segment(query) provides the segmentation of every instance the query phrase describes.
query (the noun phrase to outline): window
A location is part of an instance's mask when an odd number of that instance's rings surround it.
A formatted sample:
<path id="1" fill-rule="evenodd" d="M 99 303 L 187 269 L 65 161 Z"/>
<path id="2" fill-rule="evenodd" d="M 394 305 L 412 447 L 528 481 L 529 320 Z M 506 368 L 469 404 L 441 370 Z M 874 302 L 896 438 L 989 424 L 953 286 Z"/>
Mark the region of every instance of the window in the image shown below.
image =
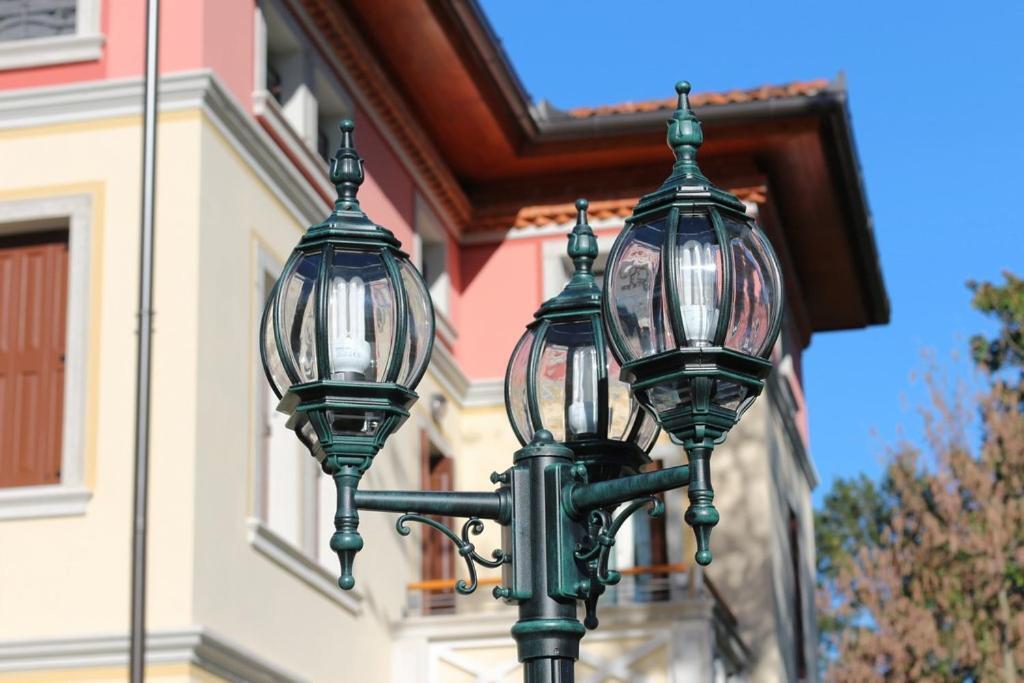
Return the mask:
<path id="1" fill-rule="evenodd" d="M 340 140 L 339 120 L 353 116 L 353 107 L 343 90 L 293 17 L 276 0 L 264 0 L 257 11 L 256 62 L 256 83 L 263 86 L 256 91 L 255 113 L 268 120 L 280 139 L 292 138 L 305 148 L 308 157 L 315 153 L 320 159 L 309 158 L 305 161 L 322 175 L 327 172 L 323 162 L 332 156 Z"/>
<path id="2" fill-rule="evenodd" d="M 417 195 L 415 206 L 415 227 L 418 245 L 419 266 L 434 304 L 435 311 L 448 317 L 449 311 L 449 301 L 450 281 L 448 263 L 448 247 L 447 236 L 440 220 L 421 196 Z"/>
<path id="3" fill-rule="evenodd" d="M 664 515 L 654 518 L 642 511 L 632 516 L 633 538 L 633 555 L 634 567 L 639 571 L 635 577 L 635 602 L 666 601 L 670 596 L 670 574 L 663 569 L 669 562 L 668 558 L 666 524 Z M 663 461 L 656 460 L 643 467 L 642 471 L 654 471 L 663 468 Z M 656 495 L 664 502 L 663 494 Z"/>
<path id="4" fill-rule="evenodd" d="M 96 60 L 101 56 L 103 38 L 100 34 L 99 13 L 100 0 L 0 0 L 0 69 L 23 68 L 50 64 Z"/>
<path id="5" fill-rule="evenodd" d="M 455 562 L 455 548 L 444 535 L 429 531 L 423 534 L 421 544 L 421 574 L 424 581 L 453 579 L 456 575 Z M 452 491 L 454 483 L 454 460 L 444 454 L 432 441 L 427 430 L 422 430 L 421 435 L 421 489 L 429 491 Z M 451 588 L 424 591 L 423 612 L 427 614 L 451 613 L 455 606 L 455 594 Z M 437 521 L 446 526 L 452 526 L 452 518 L 431 516 Z"/>
<path id="6" fill-rule="evenodd" d="M 335 488 L 332 478 L 323 474 L 317 461 L 286 425 L 287 417 L 277 410 L 278 399 L 266 381 L 258 354 L 256 354 L 254 407 L 255 415 L 255 488 L 253 498 L 253 517 L 250 521 L 250 539 L 255 548 L 339 604 L 354 611 L 358 610 L 359 596 L 337 591 L 336 581 L 338 558 L 329 546 L 335 509 Z M 255 309 L 262 315 L 263 306 L 282 267 L 260 251 Z"/>
<path id="7" fill-rule="evenodd" d="M 795 513 L 790 507 L 787 526 L 791 565 L 793 576 L 793 591 L 794 631 L 793 636 L 795 652 L 795 661 L 798 679 L 807 680 L 807 663 L 805 647 L 805 631 L 803 609 L 803 594 L 801 575 L 801 558 L 799 537 L 800 533 L 799 523 Z"/>
<path id="8" fill-rule="evenodd" d="M 11 487 L 59 484 L 61 476 L 61 448 L 65 349 L 64 342 L 67 288 L 68 234 L 65 229 L 0 236 L 0 487 Z"/>
<path id="9" fill-rule="evenodd" d="M 84 513 L 91 494 L 84 488 L 86 443 L 85 430 L 86 360 L 89 337 L 91 196 L 69 195 L 0 202 L 0 519 L 77 515 Z"/>

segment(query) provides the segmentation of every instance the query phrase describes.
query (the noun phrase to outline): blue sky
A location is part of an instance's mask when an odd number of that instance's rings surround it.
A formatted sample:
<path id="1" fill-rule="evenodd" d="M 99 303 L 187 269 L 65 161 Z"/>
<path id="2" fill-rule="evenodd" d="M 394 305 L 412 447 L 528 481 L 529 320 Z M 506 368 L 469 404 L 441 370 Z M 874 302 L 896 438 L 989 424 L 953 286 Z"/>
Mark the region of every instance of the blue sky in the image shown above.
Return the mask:
<path id="1" fill-rule="evenodd" d="M 813 454 L 823 480 L 814 497 L 818 503 L 834 477 L 879 472 L 883 447 L 903 431 L 912 439 L 920 432 L 913 406 L 923 399 L 923 390 L 910 376 L 926 367 L 922 355 L 928 349 L 953 378 L 971 374 L 964 353 L 969 335 L 992 327 L 970 308 L 966 279 L 997 279 L 1004 269 L 1024 274 L 1024 244 L 1021 193 L 1024 188 L 1024 3 L 1016 2 L 754 2 L 633 2 L 530 0 L 483 0 L 482 4 L 531 97 L 566 107 L 672 96 L 675 81 L 688 78 L 698 92 L 846 75 L 854 128 L 892 310 L 891 325 L 864 330 L 816 335 L 805 359 L 805 381 L 810 407 Z"/>

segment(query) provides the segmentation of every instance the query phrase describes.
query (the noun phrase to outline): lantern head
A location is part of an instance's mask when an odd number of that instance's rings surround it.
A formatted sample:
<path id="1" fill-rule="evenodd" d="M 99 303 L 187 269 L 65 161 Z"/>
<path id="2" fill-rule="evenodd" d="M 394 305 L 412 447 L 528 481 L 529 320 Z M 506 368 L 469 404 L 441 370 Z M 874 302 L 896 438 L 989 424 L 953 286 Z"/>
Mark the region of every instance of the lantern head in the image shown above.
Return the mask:
<path id="1" fill-rule="evenodd" d="M 330 175 L 339 195 L 333 211 L 322 223 L 309 227 L 290 257 L 265 306 L 261 331 L 261 355 L 268 380 L 281 401 L 279 409 L 291 416 L 289 424 L 318 459 L 333 455 L 339 463 L 366 467 L 387 438 L 406 419 L 417 396 L 413 391 L 425 371 L 434 338 L 434 312 L 424 281 L 391 231 L 373 223 L 362 210 L 355 195 L 364 178 L 363 163 L 353 146 L 353 122 L 343 120 L 341 147 L 331 162 Z"/>
<path id="2" fill-rule="evenodd" d="M 622 366 L 622 378 L 629 383 L 636 398 L 658 416 L 660 424 L 681 442 L 706 444 L 720 441 L 761 391 L 772 364 L 767 360 L 780 329 L 782 316 L 782 289 L 779 263 L 765 236 L 736 197 L 714 186 L 699 170 L 695 155 L 703 139 L 700 124 L 688 105 L 689 83 L 678 83 L 679 106 L 669 123 L 668 140 L 677 157 L 673 172 L 660 188 L 640 200 L 610 253 L 605 282 L 605 318 L 611 349 Z"/>
<path id="3" fill-rule="evenodd" d="M 591 480 L 607 479 L 635 471 L 650 459 L 647 454 L 660 432 L 653 417 L 630 396 L 629 387 L 618 379 L 619 366 L 609 352 L 602 322 L 601 291 L 591 270 L 598 252 L 597 241 L 587 221 L 587 200 L 576 201 L 577 223 L 568 237 L 568 254 L 574 264 L 574 272 L 562 292 L 542 305 L 513 352 L 506 374 L 505 391 L 506 406 L 513 431 L 525 447 L 539 430 L 546 430 L 573 451 L 576 460 L 586 464 Z"/>

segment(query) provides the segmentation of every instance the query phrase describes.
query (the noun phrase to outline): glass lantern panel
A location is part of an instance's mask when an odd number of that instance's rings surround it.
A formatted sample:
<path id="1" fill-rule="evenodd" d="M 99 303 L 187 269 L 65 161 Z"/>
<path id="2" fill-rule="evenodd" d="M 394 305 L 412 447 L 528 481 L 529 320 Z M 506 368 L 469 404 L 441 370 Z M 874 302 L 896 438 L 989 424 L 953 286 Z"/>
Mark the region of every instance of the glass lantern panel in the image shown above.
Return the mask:
<path id="1" fill-rule="evenodd" d="M 530 355 L 535 337 L 534 330 L 527 330 L 518 343 L 512 355 L 508 371 L 506 405 L 509 414 L 514 428 L 518 433 L 524 445 L 532 439 L 534 432 L 529 416 L 528 407 L 527 384 L 526 380 Z"/>
<path id="2" fill-rule="evenodd" d="M 619 380 L 620 366 L 609 352 L 608 357 L 608 387 L 609 405 L 608 438 L 615 440 L 625 440 L 633 426 L 639 407 L 630 394 L 629 385 Z"/>
<path id="3" fill-rule="evenodd" d="M 771 323 L 772 313 L 778 293 L 773 290 L 775 281 L 772 275 L 772 256 L 765 243 L 749 222 L 743 222 L 731 217 L 725 217 L 725 225 L 733 262 L 733 290 L 729 323 L 725 346 L 749 355 L 764 355 L 767 351 L 764 347 Z"/>
<path id="4" fill-rule="evenodd" d="M 328 351 L 332 379 L 346 381 L 387 382 L 386 374 L 394 346 L 396 301 L 395 290 L 379 253 L 339 249 L 334 252 L 329 275 L 327 326 Z"/>
<path id="5" fill-rule="evenodd" d="M 679 408 L 689 408 L 692 404 L 692 389 L 691 382 L 685 378 L 656 385 L 649 389 L 649 397 L 652 406 L 658 413 Z"/>
<path id="6" fill-rule="evenodd" d="M 297 375 L 292 383 L 312 382 L 318 378 L 316 355 L 315 326 L 315 290 L 322 257 L 320 252 L 300 255 L 284 278 L 277 306 L 281 334 L 292 365 Z"/>
<path id="7" fill-rule="evenodd" d="M 682 344 L 687 348 L 709 346 L 714 342 L 721 309 L 723 278 L 722 252 L 712 222 L 706 212 L 680 214 L 675 249 L 675 283 L 679 299 L 680 316 L 686 340 Z"/>
<path id="8" fill-rule="evenodd" d="M 598 369 L 593 326 L 589 318 L 583 321 L 557 322 L 550 324 L 544 337 L 536 376 L 537 398 L 543 428 L 551 431 L 557 441 L 573 441 L 597 436 L 598 424 Z"/>
<path id="9" fill-rule="evenodd" d="M 402 259 L 399 263 L 402 280 L 407 293 L 408 305 L 408 317 L 405 356 L 397 382 L 410 389 L 414 389 L 422 376 L 429 359 L 429 352 L 434 333 L 434 315 L 430 297 L 422 277 L 415 267 L 408 260 Z"/>
<path id="10" fill-rule="evenodd" d="M 748 393 L 748 388 L 741 384 L 727 380 L 716 380 L 715 387 L 712 396 L 712 403 L 726 409 L 738 412 L 740 407 Z"/>
<path id="11" fill-rule="evenodd" d="M 328 418 L 332 434 L 336 436 L 372 436 L 377 433 L 383 420 L 383 414 L 375 411 L 336 409 L 327 411 Z"/>
<path id="12" fill-rule="evenodd" d="M 273 299 L 270 299 L 264 309 L 262 322 L 263 336 L 261 341 L 262 347 L 262 357 L 271 387 L 277 397 L 282 397 L 285 391 L 289 389 L 292 384 L 284 368 L 277 345 L 271 313 L 274 309 Z"/>
<path id="13" fill-rule="evenodd" d="M 650 223 L 632 226 L 625 234 L 615 260 L 606 276 L 611 329 L 623 341 L 628 361 L 646 357 L 676 346 L 665 314 L 667 307 L 662 279 L 661 252 L 665 239 L 665 219 Z"/>

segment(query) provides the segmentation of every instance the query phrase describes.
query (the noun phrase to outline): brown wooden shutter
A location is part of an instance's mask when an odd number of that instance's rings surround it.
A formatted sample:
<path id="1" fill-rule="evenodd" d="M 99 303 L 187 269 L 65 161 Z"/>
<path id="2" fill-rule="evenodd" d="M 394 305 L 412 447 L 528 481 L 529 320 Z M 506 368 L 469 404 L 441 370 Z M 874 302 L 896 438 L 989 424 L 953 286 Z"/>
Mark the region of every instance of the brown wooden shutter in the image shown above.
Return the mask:
<path id="1" fill-rule="evenodd" d="M 442 534 L 424 527 L 424 534 L 422 538 L 421 569 L 422 580 L 451 579 L 456 578 L 454 545 Z M 421 438 L 422 489 L 430 491 L 452 491 L 454 483 L 454 460 L 443 455 L 432 444 L 427 433 L 422 431 Z M 452 589 L 424 592 L 424 613 L 452 612 L 451 599 L 453 593 Z M 450 526 L 453 520 L 449 517 L 431 516 L 443 525 Z"/>
<path id="2" fill-rule="evenodd" d="M 58 483 L 60 479 L 62 432 L 68 247 L 66 231 L 0 237 L 0 487 L 23 486 Z"/>

